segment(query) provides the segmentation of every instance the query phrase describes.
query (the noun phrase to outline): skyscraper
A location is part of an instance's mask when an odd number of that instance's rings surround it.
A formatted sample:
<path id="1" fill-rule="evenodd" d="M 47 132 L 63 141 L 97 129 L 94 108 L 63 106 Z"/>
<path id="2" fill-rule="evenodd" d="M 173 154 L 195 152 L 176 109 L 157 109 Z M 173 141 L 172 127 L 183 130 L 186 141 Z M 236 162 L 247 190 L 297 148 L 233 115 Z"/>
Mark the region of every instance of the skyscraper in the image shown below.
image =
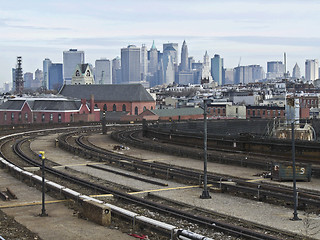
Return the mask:
<path id="1" fill-rule="evenodd" d="M 284 64 L 280 61 L 270 61 L 272 62 L 267 62 L 267 78 L 270 79 L 280 78 L 284 77 L 285 69 L 285 68 Z"/>
<path id="2" fill-rule="evenodd" d="M 211 83 L 213 79 L 212 78 L 210 71 L 210 65 L 209 56 L 206 50 L 204 57 L 204 60 L 202 65 L 201 78 L 201 82 L 204 83 Z"/>
<path id="3" fill-rule="evenodd" d="M 300 79 L 301 75 L 300 70 L 300 68 L 297 63 L 296 63 L 293 69 L 292 76 L 292 77 L 296 79 Z"/>
<path id="4" fill-rule="evenodd" d="M 147 77 L 148 67 L 148 54 L 147 49 L 145 45 L 146 44 L 143 44 L 140 51 L 140 67 L 141 79 L 142 81 L 146 81 Z"/>
<path id="5" fill-rule="evenodd" d="M 224 85 L 223 72 L 223 58 L 220 58 L 220 55 L 216 54 L 215 53 L 214 58 L 211 58 L 211 74 L 213 78 L 213 79 L 219 86 Z"/>
<path id="6" fill-rule="evenodd" d="M 33 79 L 33 73 L 29 72 L 25 72 L 27 73 L 24 73 L 24 83 L 25 81 L 24 86 L 24 88 L 27 89 L 31 89 L 31 87 Z"/>
<path id="7" fill-rule="evenodd" d="M 112 84 L 120 84 L 121 82 L 121 61 L 119 57 L 117 57 L 112 60 Z"/>
<path id="8" fill-rule="evenodd" d="M 110 60 L 106 59 L 100 59 L 95 61 L 95 83 L 98 84 L 112 84 L 111 71 L 111 69 Z"/>
<path id="9" fill-rule="evenodd" d="M 234 69 L 227 68 L 226 70 L 225 68 L 225 84 L 234 84 Z"/>
<path id="10" fill-rule="evenodd" d="M 31 86 L 32 89 L 37 89 L 41 87 L 43 82 L 43 71 L 39 69 L 38 68 L 35 72 L 35 78 L 32 85 Z"/>
<path id="11" fill-rule="evenodd" d="M 48 89 L 53 90 L 59 90 L 60 88 L 63 84 L 63 64 L 59 63 L 53 63 L 50 65 L 49 72 L 49 80 Z"/>
<path id="12" fill-rule="evenodd" d="M 121 67 L 122 77 L 121 82 L 124 83 L 136 83 L 141 81 L 140 68 L 140 48 L 139 48 L 134 45 L 130 45 L 126 48 L 122 48 L 121 51 Z"/>
<path id="13" fill-rule="evenodd" d="M 188 48 L 185 41 L 184 41 L 182 46 L 181 53 L 181 60 L 180 71 L 189 71 L 188 58 Z"/>
<path id="14" fill-rule="evenodd" d="M 173 59 L 175 58 L 176 50 L 170 45 L 169 44 L 166 48 L 166 49 L 163 54 L 162 65 L 163 63 L 163 84 L 172 84 L 174 81 L 175 83 L 175 64 Z"/>
<path id="15" fill-rule="evenodd" d="M 174 64 L 178 65 L 178 43 L 164 43 L 163 46 L 163 54 L 165 54 L 165 52 L 170 51 L 171 53 L 171 57 Z"/>
<path id="16" fill-rule="evenodd" d="M 319 66 L 318 59 L 311 59 L 313 60 L 307 59 L 305 63 L 305 78 L 307 81 L 311 81 L 315 80 L 319 78 Z"/>
<path id="17" fill-rule="evenodd" d="M 49 89 L 49 69 L 52 63 L 50 59 L 49 58 L 45 58 L 45 60 L 43 60 L 43 80 L 42 87 L 46 89 Z"/>
<path id="18" fill-rule="evenodd" d="M 79 51 L 76 49 L 71 49 L 68 51 L 64 51 L 63 54 L 63 79 L 65 84 L 71 84 L 72 76 L 74 72 L 77 65 L 79 64 L 83 64 L 85 60 L 84 51 Z"/>

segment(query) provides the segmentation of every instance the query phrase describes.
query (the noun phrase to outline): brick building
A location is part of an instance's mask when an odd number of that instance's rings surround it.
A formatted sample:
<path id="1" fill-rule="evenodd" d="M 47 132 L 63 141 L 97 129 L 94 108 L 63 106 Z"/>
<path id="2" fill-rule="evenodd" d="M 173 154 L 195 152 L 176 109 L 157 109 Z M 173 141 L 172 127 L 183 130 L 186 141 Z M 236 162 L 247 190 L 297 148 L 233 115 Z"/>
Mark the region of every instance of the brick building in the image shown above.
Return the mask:
<path id="1" fill-rule="evenodd" d="M 141 84 L 123 84 L 101 85 L 94 84 L 90 85 L 64 85 L 58 94 L 64 95 L 63 96 L 89 100 L 91 95 L 94 95 L 94 105 L 102 111 L 106 111 L 106 115 L 107 119 L 115 118 L 111 120 L 119 120 L 124 115 L 137 115 L 141 114 L 144 110 L 151 110 L 155 109 L 155 101 L 152 97 Z"/>
<path id="2" fill-rule="evenodd" d="M 15 99 L 11 99 L 7 101 L 0 105 L 0 125 L 22 124 L 45 123 L 62 123 L 75 122 L 84 121 L 82 122 L 99 121 L 100 119 L 100 113 L 99 109 L 94 109 L 94 105 L 87 103 L 85 99 L 81 100 L 72 100 L 64 98 L 19 98 Z M 93 103 L 93 99 L 91 99 L 90 103 Z"/>
<path id="3" fill-rule="evenodd" d="M 285 117 L 285 107 L 269 106 L 246 106 L 246 118 L 248 119 L 252 118 L 271 119 L 277 118 L 284 119 Z"/>

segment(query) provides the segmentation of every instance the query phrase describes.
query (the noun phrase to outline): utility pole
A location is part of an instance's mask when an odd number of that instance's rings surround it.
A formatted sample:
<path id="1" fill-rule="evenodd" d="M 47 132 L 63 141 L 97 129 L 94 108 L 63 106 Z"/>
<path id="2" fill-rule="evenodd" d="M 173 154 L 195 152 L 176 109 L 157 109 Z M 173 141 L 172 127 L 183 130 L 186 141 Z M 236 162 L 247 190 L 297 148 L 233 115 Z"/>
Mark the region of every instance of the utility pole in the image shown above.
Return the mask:
<path id="1" fill-rule="evenodd" d="M 205 99 L 203 100 L 204 106 L 204 186 L 202 194 L 200 197 L 202 199 L 210 199 L 211 197 L 207 188 L 207 99 Z"/>

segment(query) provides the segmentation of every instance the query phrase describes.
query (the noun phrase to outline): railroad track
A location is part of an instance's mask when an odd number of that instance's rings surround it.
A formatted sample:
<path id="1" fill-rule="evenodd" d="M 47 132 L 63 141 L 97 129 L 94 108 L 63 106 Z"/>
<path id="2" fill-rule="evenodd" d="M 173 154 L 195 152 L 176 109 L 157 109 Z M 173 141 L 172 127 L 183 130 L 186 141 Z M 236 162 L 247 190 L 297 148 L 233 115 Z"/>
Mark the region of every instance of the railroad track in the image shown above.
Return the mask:
<path id="1" fill-rule="evenodd" d="M 260 200 L 260 201 L 274 199 L 285 203 L 289 205 L 293 203 L 293 191 L 291 187 L 280 186 L 264 183 L 247 182 L 248 179 L 238 179 L 234 177 L 226 176 L 219 176 L 208 173 L 208 183 L 225 191 L 248 194 L 255 199 Z M 156 173 L 162 174 L 166 174 L 174 178 L 178 177 L 191 179 L 200 183 L 203 179 L 203 173 L 198 171 L 181 169 L 181 167 L 176 167 L 158 163 L 144 163 L 138 162 L 139 165 L 143 165 Z M 138 130 L 134 130 L 123 130 L 112 134 L 114 138 L 130 145 L 141 147 L 142 145 L 146 145 L 146 149 L 154 148 L 167 149 L 166 153 L 170 152 L 167 145 L 163 146 L 158 142 L 152 144 L 152 141 L 146 142 L 134 136 Z M 303 189 L 298 189 L 298 201 L 301 208 L 306 208 L 319 209 L 320 205 L 320 194 L 319 192 Z M 80 145 L 92 151 L 96 151 L 103 154 L 103 150 L 90 146 L 84 146 L 80 142 Z M 137 161 L 127 156 L 125 157 L 121 155 L 128 162 L 137 164 Z M 236 184 L 230 184 L 231 182 Z"/>
<path id="2" fill-rule="evenodd" d="M 48 173 L 53 174 L 59 177 L 83 186 L 93 189 L 100 191 L 98 192 L 111 193 L 116 197 L 124 200 L 147 208 L 174 216 L 178 218 L 184 219 L 191 222 L 214 229 L 218 231 L 223 231 L 238 237 L 242 237 L 246 239 L 280 239 L 280 238 L 268 235 L 248 229 L 230 224 L 222 222 L 217 221 L 206 217 L 196 216 L 187 212 L 181 211 L 177 209 L 157 203 L 122 192 L 101 185 L 86 181 L 82 179 L 60 171 L 51 167 L 46 166 L 45 169 Z M 31 158 L 21 150 L 22 143 L 23 144 L 30 139 L 25 138 L 24 139 L 20 139 L 13 145 L 13 149 L 15 153 L 29 165 L 40 167 L 40 162 Z"/>

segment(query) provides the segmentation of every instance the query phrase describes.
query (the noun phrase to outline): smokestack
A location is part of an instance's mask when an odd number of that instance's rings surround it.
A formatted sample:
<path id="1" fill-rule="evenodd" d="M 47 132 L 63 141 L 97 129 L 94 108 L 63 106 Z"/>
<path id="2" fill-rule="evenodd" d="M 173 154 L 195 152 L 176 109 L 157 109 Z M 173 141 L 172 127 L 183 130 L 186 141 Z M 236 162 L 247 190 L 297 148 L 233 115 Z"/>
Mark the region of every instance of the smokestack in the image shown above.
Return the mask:
<path id="1" fill-rule="evenodd" d="M 93 114 L 94 112 L 94 95 L 91 95 L 90 98 L 90 113 Z"/>

